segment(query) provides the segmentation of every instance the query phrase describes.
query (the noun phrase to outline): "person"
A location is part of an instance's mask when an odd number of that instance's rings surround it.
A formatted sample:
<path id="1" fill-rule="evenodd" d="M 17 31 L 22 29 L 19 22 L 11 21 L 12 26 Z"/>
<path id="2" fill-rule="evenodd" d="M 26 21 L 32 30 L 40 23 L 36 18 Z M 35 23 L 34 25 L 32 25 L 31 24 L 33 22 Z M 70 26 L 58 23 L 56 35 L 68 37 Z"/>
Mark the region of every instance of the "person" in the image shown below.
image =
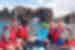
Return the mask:
<path id="1" fill-rule="evenodd" d="M 63 49 L 64 50 L 68 50 L 68 48 L 66 48 L 68 45 L 69 36 L 70 36 L 72 32 L 71 32 L 70 28 L 66 27 L 64 21 L 62 20 L 61 19 L 58 23 L 57 28 L 58 35 L 58 39 L 57 44 L 61 50 Z M 67 43 L 66 45 L 64 44 Z"/>
<path id="2" fill-rule="evenodd" d="M 26 26 L 22 25 L 24 26 L 20 25 L 18 27 L 17 37 L 22 38 L 27 40 L 29 37 L 29 30 L 28 26 Z"/>
<path id="3" fill-rule="evenodd" d="M 57 34 L 58 36 L 57 31 L 57 26 L 54 20 L 51 20 L 49 24 L 49 28 L 48 37 L 49 42 L 48 47 L 48 49 L 52 50 L 56 50 L 57 49 L 58 50 L 58 46 L 57 48 L 56 43 L 58 41 L 58 37 Z"/>
<path id="4" fill-rule="evenodd" d="M 56 25 L 54 21 L 52 21 L 51 20 L 50 25 L 49 31 L 48 38 L 51 44 L 54 44 L 55 43 L 57 39 L 56 40 L 56 35 L 55 34 L 57 33 L 56 29 Z"/>
<path id="5" fill-rule="evenodd" d="M 9 29 L 9 25 L 6 25 L 3 30 L 2 37 L 2 38 L 1 42 L 2 40 L 3 50 L 6 50 L 6 46 L 7 46 L 10 33 L 8 32 L 10 32 Z"/>
<path id="6" fill-rule="evenodd" d="M 25 49 L 26 47 L 27 46 L 21 43 L 27 43 L 30 36 L 29 32 L 30 34 L 30 29 L 27 18 L 25 17 L 23 17 L 23 19 L 19 25 L 18 24 L 17 31 L 17 43 L 20 45 L 17 45 L 17 49 L 20 48 L 21 49 Z M 22 47 L 21 48 L 21 46 L 22 46 Z"/>
<path id="7" fill-rule="evenodd" d="M 17 28 L 17 37 L 20 37 L 27 40 L 29 36 L 29 30 L 30 28 L 29 27 L 28 18 L 25 16 L 24 15 L 20 23 Z"/>
<path id="8" fill-rule="evenodd" d="M 10 38 L 11 40 L 13 45 L 15 46 L 16 44 L 16 35 L 17 31 L 16 26 L 16 21 L 14 20 L 11 21 L 12 24 L 8 24 L 4 27 L 2 37 L 2 41 L 5 45 L 4 46 L 8 45 L 9 41 Z"/>
<path id="9" fill-rule="evenodd" d="M 32 40 L 30 41 L 34 42 L 33 50 L 35 47 L 43 47 L 44 49 L 46 38 L 47 40 L 48 30 L 49 29 L 44 28 L 40 23 L 40 18 L 36 16 L 36 17 L 33 18 L 31 22 L 31 36 L 32 34 L 31 38 Z M 41 37 L 41 35 L 42 35 L 42 36 Z M 42 41 L 42 39 L 43 39 L 43 40 Z"/>

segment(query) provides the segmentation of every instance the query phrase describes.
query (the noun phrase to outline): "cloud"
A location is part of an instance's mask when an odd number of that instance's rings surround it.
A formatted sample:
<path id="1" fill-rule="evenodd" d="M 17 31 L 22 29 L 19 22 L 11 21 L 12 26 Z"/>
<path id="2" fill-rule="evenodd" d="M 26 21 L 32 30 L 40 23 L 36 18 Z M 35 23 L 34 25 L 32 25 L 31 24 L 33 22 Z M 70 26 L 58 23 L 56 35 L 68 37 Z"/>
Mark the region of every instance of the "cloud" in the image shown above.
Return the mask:
<path id="1" fill-rule="evenodd" d="M 54 0 L 54 4 L 57 6 L 53 7 L 54 15 L 54 16 L 59 17 L 57 16 L 62 16 L 72 11 L 75 11 L 75 0 Z"/>
<path id="2" fill-rule="evenodd" d="M 0 9 L 1 9 L 6 6 L 7 8 L 8 6 L 10 10 L 11 9 L 15 6 L 18 5 L 28 6 L 29 7 L 36 8 L 40 6 L 48 7 L 53 9 L 55 15 L 57 16 L 61 14 L 65 14 L 63 13 L 70 11 L 74 11 L 75 9 L 75 0 L 0 0 Z"/>
<path id="3" fill-rule="evenodd" d="M 75 11 L 75 0 L 56 0 L 56 3 L 58 10 L 59 8 L 65 10 Z"/>
<path id="4" fill-rule="evenodd" d="M 48 0 L 47 1 L 47 3 L 46 2 L 45 4 L 46 0 L 0 0 L 0 4 L 4 5 L 2 6 L 7 6 L 12 5 L 10 6 L 17 5 L 33 5 L 34 7 L 34 5 L 38 6 L 42 6 L 47 4 L 48 2 L 49 1 L 51 0 Z M 50 3 L 51 2 L 49 2 L 49 3 Z"/>

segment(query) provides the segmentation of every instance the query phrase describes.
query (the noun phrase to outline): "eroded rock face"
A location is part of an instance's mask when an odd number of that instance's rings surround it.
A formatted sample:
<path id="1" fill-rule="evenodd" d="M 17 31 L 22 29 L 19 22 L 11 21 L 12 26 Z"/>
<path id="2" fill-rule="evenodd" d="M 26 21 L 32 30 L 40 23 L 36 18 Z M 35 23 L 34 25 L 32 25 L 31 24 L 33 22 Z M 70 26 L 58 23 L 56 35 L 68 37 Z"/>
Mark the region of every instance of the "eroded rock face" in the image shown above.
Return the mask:
<path id="1" fill-rule="evenodd" d="M 69 24 L 75 24 L 75 12 L 73 12 L 69 13 L 69 14 L 65 16 L 65 21 L 68 21 Z"/>

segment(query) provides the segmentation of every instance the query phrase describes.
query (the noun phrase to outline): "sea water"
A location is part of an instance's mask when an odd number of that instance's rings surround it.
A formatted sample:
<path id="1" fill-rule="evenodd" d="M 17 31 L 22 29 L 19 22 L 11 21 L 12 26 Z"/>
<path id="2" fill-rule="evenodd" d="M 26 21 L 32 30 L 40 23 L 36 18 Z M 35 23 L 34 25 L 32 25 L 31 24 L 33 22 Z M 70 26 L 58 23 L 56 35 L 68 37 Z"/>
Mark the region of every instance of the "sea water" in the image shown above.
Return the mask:
<path id="1" fill-rule="evenodd" d="M 0 39 L 2 36 L 4 26 L 10 23 L 8 20 L 0 20 Z"/>

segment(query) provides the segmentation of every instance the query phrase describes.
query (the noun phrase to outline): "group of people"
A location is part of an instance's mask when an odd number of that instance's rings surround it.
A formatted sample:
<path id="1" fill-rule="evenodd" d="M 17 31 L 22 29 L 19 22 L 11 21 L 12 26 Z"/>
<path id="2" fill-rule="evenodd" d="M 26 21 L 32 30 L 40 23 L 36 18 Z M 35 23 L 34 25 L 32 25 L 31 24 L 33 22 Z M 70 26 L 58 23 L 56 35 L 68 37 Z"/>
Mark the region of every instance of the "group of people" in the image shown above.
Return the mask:
<path id="1" fill-rule="evenodd" d="M 75 46 L 74 48 L 75 44 L 75 39 L 74 41 L 75 37 L 74 32 L 72 30 L 63 20 L 59 20 L 55 25 L 55 22 L 50 22 L 50 28 L 49 35 L 48 36 L 51 41 L 50 40 L 51 44 L 53 44 L 59 47 L 60 49 L 61 50 L 75 50 Z"/>
<path id="2" fill-rule="evenodd" d="M 45 28 L 40 28 L 40 26 L 38 22 L 40 20 L 35 19 L 37 20 L 33 20 L 33 22 L 31 23 L 33 27 L 35 27 L 37 28 L 33 30 L 35 31 L 31 33 L 32 28 L 31 30 L 30 27 L 28 24 L 17 24 L 16 20 L 12 20 L 11 24 L 6 25 L 3 30 L 2 35 L 2 37 L 0 39 L 0 50 L 2 49 L 3 50 L 28 50 L 29 47 L 29 50 L 34 50 L 31 48 L 35 48 L 36 46 L 40 48 L 42 46 L 47 50 L 47 46 L 48 44 L 53 45 L 55 45 L 59 47 L 60 48 L 62 48 L 75 45 L 74 37 L 70 29 L 71 28 L 68 28 L 65 24 L 63 20 L 58 21 L 57 23 L 54 21 L 53 20 L 49 22 L 49 29 Z M 38 29 L 38 34 L 37 32 Z"/>

